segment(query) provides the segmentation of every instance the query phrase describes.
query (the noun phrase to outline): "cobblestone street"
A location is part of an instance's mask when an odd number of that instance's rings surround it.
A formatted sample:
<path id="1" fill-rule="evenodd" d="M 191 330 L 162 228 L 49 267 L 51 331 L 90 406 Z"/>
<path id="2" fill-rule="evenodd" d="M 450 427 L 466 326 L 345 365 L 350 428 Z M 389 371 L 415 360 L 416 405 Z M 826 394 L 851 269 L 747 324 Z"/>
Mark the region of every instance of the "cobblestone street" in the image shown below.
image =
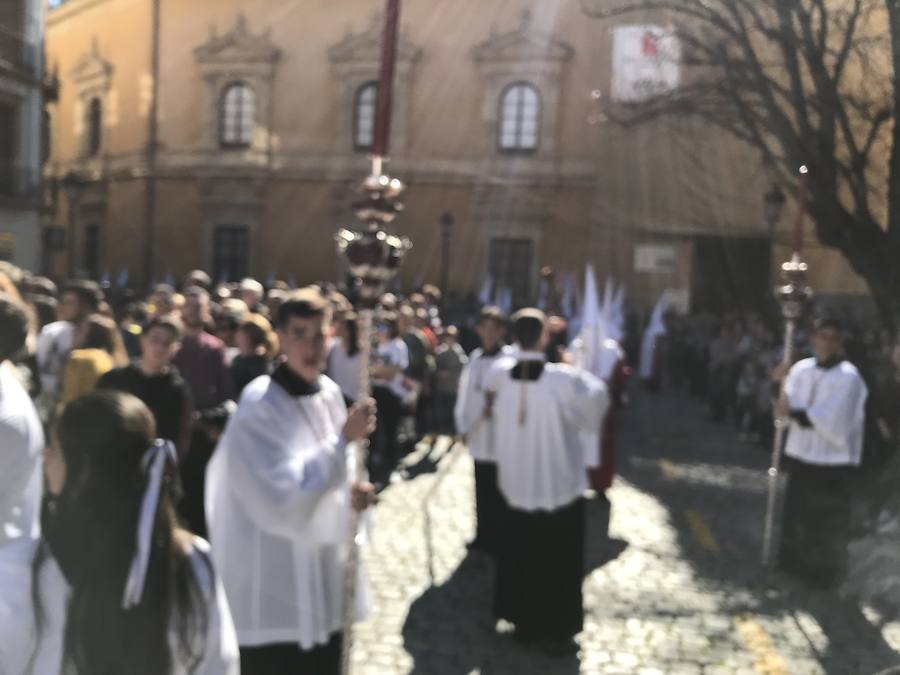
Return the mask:
<path id="1" fill-rule="evenodd" d="M 587 568 L 585 587 L 586 618 L 579 657 L 551 658 L 521 648 L 495 627 L 490 615 L 491 567 L 478 555 L 466 556 L 465 543 L 473 534 L 472 465 L 461 447 L 448 449 L 448 439 L 440 439 L 428 457 L 423 446 L 408 459 L 414 477 L 385 489 L 374 515 L 374 540 L 366 555 L 376 608 L 373 618 L 358 627 L 354 657 L 356 674 L 481 675 L 608 673 L 724 674 L 870 674 L 900 664 L 900 623 L 882 623 L 876 612 L 833 594 L 815 593 L 781 582 L 779 592 L 771 591 L 758 563 L 765 496 L 764 471 L 768 459 L 764 450 L 735 442 L 731 431 L 702 422 L 704 410 L 693 402 L 640 394 L 624 417 L 621 441 L 622 473 L 610 495 L 612 504 L 609 540 L 604 535 L 606 513 L 598 502 L 590 502 Z"/>

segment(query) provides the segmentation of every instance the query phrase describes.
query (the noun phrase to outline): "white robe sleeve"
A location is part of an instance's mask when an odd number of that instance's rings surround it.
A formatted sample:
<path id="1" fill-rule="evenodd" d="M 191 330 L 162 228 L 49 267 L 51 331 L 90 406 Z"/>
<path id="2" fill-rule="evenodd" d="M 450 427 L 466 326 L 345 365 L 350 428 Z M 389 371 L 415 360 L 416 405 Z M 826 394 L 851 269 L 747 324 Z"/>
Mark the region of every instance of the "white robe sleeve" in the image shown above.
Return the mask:
<path id="1" fill-rule="evenodd" d="M 601 426 L 609 404 L 609 398 L 606 387 L 601 379 L 586 370 L 577 370 L 571 384 L 570 400 L 571 404 L 567 407 L 569 418 L 579 430 L 579 436 L 583 452 L 583 465 L 585 469 L 599 468 L 601 464 L 600 442 L 601 434 Z"/>
<path id="2" fill-rule="evenodd" d="M 238 414 L 225 432 L 220 450 L 228 454 L 230 467 L 227 476 L 231 489 L 238 495 L 246 513 L 262 530 L 278 536 L 296 539 L 308 531 L 315 509 L 324 495 L 347 481 L 347 441 L 341 436 L 333 435 L 311 447 L 300 457 L 282 452 L 284 425 L 248 414 Z"/>
<path id="3" fill-rule="evenodd" d="M 194 571 L 202 588 L 207 607 L 207 619 L 203 658 L 190 675 L 240 675 L 240 661 L 238 641 L 231 613 L 221 581 L 212 572 L 211 562 L 209 562 L 209 546 L 205 541 L 194 538 L 196 551 L 191 555 Z M 198 556 L 206 557 L 205 561 Z"/>
<path id="4" fill-rule="evenodd" d="M 483 411 L 477 409 L 477 405 L 476 396 L 470 390 L 471 371 L 476 361 L 474 360 L 464 367 L 460 379 L 457 399 L 454 410 L 454 415 L 457 429 L 460 434 L 468 434 L 470 430 L 474 427 L 478 419 Z"/>
<path id="5" fill-rule="evenodd" d="M 865 404 L 868 394 L 866 387 L 861 377 L 846 376 L 829 383 L 828 393 L 820 390 L 819 395 L 812 405 L 806 409 L 806 413 L 815 431 L 829 442 L 849 451 L 853 438 L 857 437 L 860 427 L 864 424 Z"/>
<path id="6" fill-rule="evenodd" d="M 568 415 L 573 424 L 583 432 L 598 433 L 609 405 L 609 397 L 604 382 L 587 371 L 578 371 L 570 381 L 569 402 L 567 407 Z"/>

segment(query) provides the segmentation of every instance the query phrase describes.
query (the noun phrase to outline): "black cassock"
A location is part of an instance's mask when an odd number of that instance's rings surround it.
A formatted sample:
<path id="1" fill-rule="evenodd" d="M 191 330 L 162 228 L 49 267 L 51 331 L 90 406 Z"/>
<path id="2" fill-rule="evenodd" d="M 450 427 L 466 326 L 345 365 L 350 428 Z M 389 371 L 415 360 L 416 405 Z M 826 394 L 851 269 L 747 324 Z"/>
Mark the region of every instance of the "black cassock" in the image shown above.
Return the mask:
<path id="1" fill-rule="evenodd" d="M 847 548 L 850 532 L 851 496 L 858 469 L 851 466 L 820 466 L 789 458 L 789 473 L 784 508 L 779 566 L 782 570 L 800 578 L 816 588 L 832 588 L 840 584 L 845 578 L 847 566 Z"/>
<path id="2" fill-rule="evenodd" d="M 551 639 L 568 639 L 580 632 L 583 626 L 583 608 L 582 587 L 584 568 L 585 508 L 583 497 L 579 497 L 569 505 L 552 511 L 524 511 L 510 507 L 501 496 L 500 534 L 496 556 L 497 566 L 494 603 L 494 616 L 515 623 L 517 635 L 524 640 Z"/>

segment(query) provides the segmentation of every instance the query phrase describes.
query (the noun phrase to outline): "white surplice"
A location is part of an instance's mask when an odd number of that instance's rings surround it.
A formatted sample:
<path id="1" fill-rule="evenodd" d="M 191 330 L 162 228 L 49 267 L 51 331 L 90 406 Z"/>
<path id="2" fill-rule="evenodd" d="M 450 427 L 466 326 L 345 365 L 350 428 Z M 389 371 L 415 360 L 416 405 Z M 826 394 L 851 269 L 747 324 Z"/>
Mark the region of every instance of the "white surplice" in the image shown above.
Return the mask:
<path id="1" fill-rule="evenodd" d="M 582 437 L 582 432 L 594 432 L 598 429 L 609 405 L 609 398 L 605 384 L 591 373 L 563 364 L 544 364 L 539 379 L 532 381 L 513 379 L 512 373 L 517 363 L 532 361 L 544 362 L 545 356 L 540 352 L 522 351 L 499 360 L 492 369 L 486 387 L 494 393 L 493 418 L 499 488 L 509 504 L 514 508 L 526 511 L 555 510 L 572 502 L 587 489 L 586 467 L 586 447 Z"/>
<path id="2" fill-rule="evenodd" d="M 27 641 L 29 626 L 22 618 L 31 609 L 30 582 L 30 567 L 40 532 L 40 508 L 43 487 L 42 476 L 42 453 L 44 446 L 43 430 L 32 401 L 16 377 L 15 370 L 9 363 L 3 362 L 0 366 L 0 673 L 21 673 L 23 668 L 21 645 Z"/>
<path id="3" fill-rule="evenodd" d="M 240 669 L 238 644 L 225 593 L 220 581 L 211 574 L 209 559 L 210 551 L 208 542 L 194 536 L 193 549 L 189 556 L 192 571 L 206 606 L 205 634 L 202 638 L 203 652 L 198 663 L 186 663 L 179 655 L 179 638 L 174 617 L 169 629 L 169 643 L 173 660 L 171 675 L 239 675 Z M 62 661 L 69 587 L 55 560 L 51 557 L 43 562 L 39 572 L 38 585 L 42 614 L 39 632 L 30 604 L 29 611 L 19 617 L 20 622 L 31 630 L 29 638 L 21 644 L 19 659 L 30 664 L 26 670 L 5 671 L 0 668 L 0 673 L 35 675 L 63 675 Z"/>
<path id="4" fill-rule="evenodd" d="M 351 516 L 348 479 L 352 466 L 352 450 L 340 434 L 347 414 L 339 386 L 323 375 L 318 380 L 320 392 L 306 396 L 292 396 L 268 376 L 259 377 L 247 386 L 208 466 L 206 480 L 206 511 L 215 565 L 223 580 L 241 646 L 257 646 L 278 643 L 297 643 L 305 650 L 328 642 L 332 633 L 341 629 L 344 569 Z M 363 619 L 368 610 L 367 588 L 361 566 L 357 597 L 357 616 Z"/>
<path id="5" fill-rule="evenodd" d="M 472 458 L 477 461 L 494 461 L 494 453 L 492 433 L 493 419 L 484 417 L 486 401 L 485 394 L 485 383 L 491 369 L 499 358 L 512 355 L 514 351 L 512 347 L 505 346 L 496 354 L 489 356 L 480 348 L 475 349 L 469 356 L 469 360 L 461 374 L 454 414 L 458 433 L 467 435 L 467 447 Z"/>
<path id="6" fill-rule="evenodd" d="M 830 368 L 819 367 L 814 357 L 797 362 L 791 369 L 785 381 L 785 392 L 791 409 L 805 412 L 813 428 L 805 428 L 792 419 L 785 450 L 786 455 L 810 464 L 829 466 L 851 465 L 856 467 L 861 463 L 865 420 L 865 406 L 868 394 L 867 388 L 856 367 L 846 361 Z"/>

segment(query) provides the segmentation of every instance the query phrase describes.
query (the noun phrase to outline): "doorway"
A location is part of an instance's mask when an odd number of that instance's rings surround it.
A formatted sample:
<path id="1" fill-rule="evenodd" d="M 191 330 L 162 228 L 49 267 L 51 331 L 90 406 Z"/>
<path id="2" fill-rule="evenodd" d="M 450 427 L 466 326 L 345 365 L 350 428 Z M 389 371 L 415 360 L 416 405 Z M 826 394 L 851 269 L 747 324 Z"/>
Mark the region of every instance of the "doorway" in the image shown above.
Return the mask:
<path id="1" fill-rule="evenodd" d="M 722 237 L 704 236 L 695 238 L 691 286 L 692 310 L 696 312 L 710 312 L 721 315 L 733 312 L 748 311 L 764 312 L 771 301 L 772 291 L 770 284 L 771 244 L 767 238 Z"/>

